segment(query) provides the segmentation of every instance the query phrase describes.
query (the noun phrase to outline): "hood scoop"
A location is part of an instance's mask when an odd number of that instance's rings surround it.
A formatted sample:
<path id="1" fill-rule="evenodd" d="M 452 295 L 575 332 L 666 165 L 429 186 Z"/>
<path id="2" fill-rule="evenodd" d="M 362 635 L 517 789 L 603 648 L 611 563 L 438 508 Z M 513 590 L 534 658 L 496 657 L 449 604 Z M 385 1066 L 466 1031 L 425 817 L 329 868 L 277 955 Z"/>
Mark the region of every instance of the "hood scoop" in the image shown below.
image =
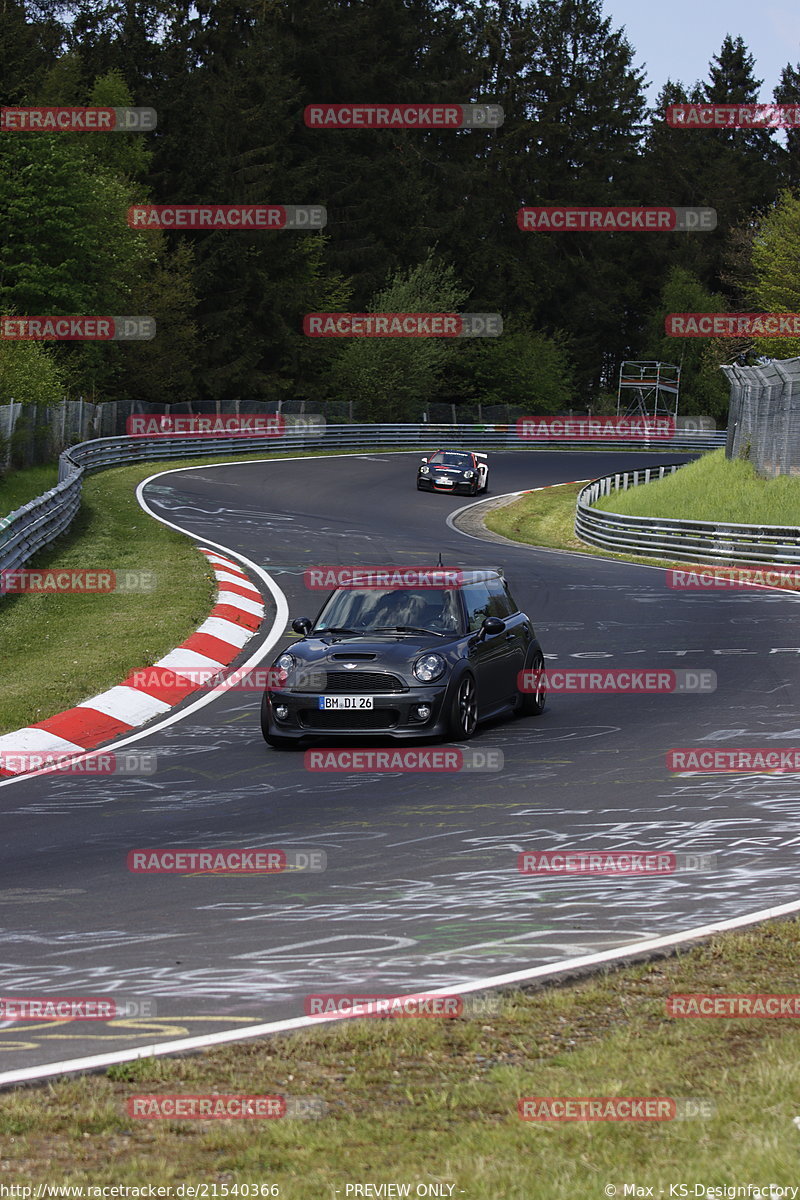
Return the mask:
<path id="1" fill-rule="evenodd" d="M 361 653 L 357 652 L 343 653 L 333 653 L 328 656 L 331 660 L 362 661 L 374 661 L 377 657 L 377 653 Z"/>

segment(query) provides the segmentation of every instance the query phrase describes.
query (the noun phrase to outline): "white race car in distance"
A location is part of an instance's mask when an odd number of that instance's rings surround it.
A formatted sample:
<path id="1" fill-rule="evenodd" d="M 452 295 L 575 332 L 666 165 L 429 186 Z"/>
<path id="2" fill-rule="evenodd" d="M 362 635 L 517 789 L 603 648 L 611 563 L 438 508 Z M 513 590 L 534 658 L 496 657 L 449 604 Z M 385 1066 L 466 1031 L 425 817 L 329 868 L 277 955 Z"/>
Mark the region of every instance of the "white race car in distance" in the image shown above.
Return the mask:
<path id="1" fill-rule="evenodd" d="M 417 489 L 455 493 L 462 492 L 472 495 L 487 491 L 489 467 L 486 454 L 456 450 L 439 449 L 428 457 L 423 458 L 418 469 L 417 480 Z"/>

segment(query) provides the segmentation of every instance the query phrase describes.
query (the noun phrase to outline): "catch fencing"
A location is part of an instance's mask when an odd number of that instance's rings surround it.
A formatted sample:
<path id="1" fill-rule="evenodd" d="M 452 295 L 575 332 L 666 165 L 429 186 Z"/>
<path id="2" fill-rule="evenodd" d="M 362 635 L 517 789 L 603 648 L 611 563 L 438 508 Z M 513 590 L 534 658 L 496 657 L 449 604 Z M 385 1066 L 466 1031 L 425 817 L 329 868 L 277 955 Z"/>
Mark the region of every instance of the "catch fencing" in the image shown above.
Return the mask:
<path id="1" fill-rule="evenodd" d="M 728 434 L 725 454 L 729 459 L 740 458 L 750 461 L 758 473 L 766 477 L 800 473 L 800 358 L 771 360 L 761 365 L 742 367 L 735 365 L 721 367 L 731 384 Z"/>

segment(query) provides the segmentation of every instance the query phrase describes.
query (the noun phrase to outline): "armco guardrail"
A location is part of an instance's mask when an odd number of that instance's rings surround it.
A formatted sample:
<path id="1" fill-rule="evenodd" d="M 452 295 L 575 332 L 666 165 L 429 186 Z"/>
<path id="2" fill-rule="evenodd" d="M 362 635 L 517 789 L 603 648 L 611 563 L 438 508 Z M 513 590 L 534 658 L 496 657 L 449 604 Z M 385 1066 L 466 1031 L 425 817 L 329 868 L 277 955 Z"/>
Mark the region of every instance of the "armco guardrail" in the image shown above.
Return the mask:
<path id="1" fill-rule="evenodd" d="M 606 511 L 592 507 L 600 497 L 659 479 L 680 469 L 672 464 L 613 474 L 593 481 L 582 489 L 577 498 L 575 532 L 580 539 L 592 545 L 621 553 L 681 561 L 787 564 L 800 564 L 800 527 L 784 527 L 631 516 Z"/>
<path id="2" fill-rule="evenodd" d="M 558 449 L 621 449 L 649 451 L 701 452 L 724 445 L 726 434 L 683 431 L 668 440 L 600 439 L 596 442 L 570 440 L 524 441 L 518 437 L 515 425 L 463 425 L 427 423 L 415 424 L 325 425 L 295 417 L 283 435 L 258 437 L 138 437 L 120 436 L 89 440 L 64 451 L 59 460 L 59 482 L 57 487 L 7 516 L 0 524 L 0 569 L 17 569 L 68 528 L 79 508 L 83 474 L 121 465 L 174 458 L 216 457 L 262 451 L 285 452 L 323 449 L 330 452 L 364 449 L 415 448 L 431 450 L 438 445 L 460 445 L 466 448 L 535 451 Z"/>

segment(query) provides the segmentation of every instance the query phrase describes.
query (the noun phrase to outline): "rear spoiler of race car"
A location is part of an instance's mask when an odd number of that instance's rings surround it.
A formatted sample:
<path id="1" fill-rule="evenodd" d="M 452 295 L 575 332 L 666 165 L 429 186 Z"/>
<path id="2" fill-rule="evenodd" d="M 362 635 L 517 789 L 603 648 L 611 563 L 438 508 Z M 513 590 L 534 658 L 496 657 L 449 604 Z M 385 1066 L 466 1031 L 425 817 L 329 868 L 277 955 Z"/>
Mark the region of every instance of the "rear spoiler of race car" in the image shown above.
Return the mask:
<path id="1" fill-rule="evenodd" d="M 480 459 L 485 461 L 489 460 L 487 454 L 483 453 L 476 452 L 472 452 L 475 458 Z"/>

